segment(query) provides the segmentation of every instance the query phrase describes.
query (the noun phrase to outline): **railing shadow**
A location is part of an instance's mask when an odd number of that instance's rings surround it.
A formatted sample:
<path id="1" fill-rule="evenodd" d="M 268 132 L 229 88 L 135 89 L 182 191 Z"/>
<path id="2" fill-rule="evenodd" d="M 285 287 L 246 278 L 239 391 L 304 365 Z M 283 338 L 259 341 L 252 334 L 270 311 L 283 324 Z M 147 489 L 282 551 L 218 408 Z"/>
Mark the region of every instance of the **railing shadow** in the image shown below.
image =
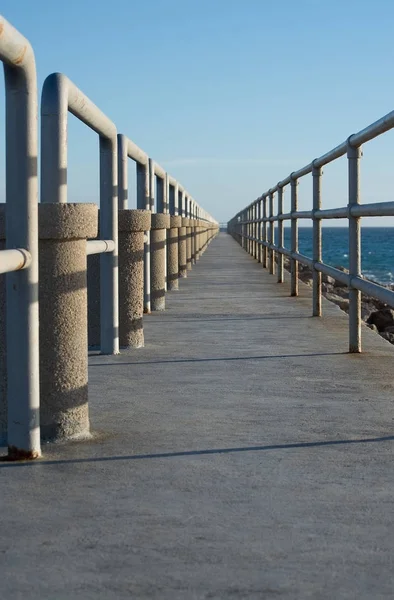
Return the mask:
<path id="1" fill-rule="evenodd" d="M 37 467 L 55 465 L 96 463 L 132 460 L 140 460 L 161 459 L 196 456 L 256 452 L 282 450 L 302 449 L 326 447 L 387 442 L 394 441 L 394 436 L 384 436 L 368 438 L 334 440 L 307 442 L 300 442 L 251 446 L 196 450 L 139 454 L 119 456 L 110 456 L 87 458 L 77 458 L 53 460 L 38 460 L 34 462 L 7 462 L 7 457 L 0 457 L 0 468 L 31 467 Z"/>
<path id="2" fill-rule="evenodd" d="M 270 360 L 292 358 L 314 358 L 324 356 L 335 356 L 348 355 L 348 352 L 328 352 L 326 353 L 302 354 L 280 355 L 272 355 L 237 357 L 223 357 L 201 358 L 178 359 L 143 361 L 139 361 L 107 363 L 103 362 L 98 364 L 90 364 L 88 368 L 95 367 L 119 366 L 128 365 L 144 365 L 151 364 L 155 365 L 160 364 L 184 363 L 207 362 L 243 361 L 252 360 Z"/>

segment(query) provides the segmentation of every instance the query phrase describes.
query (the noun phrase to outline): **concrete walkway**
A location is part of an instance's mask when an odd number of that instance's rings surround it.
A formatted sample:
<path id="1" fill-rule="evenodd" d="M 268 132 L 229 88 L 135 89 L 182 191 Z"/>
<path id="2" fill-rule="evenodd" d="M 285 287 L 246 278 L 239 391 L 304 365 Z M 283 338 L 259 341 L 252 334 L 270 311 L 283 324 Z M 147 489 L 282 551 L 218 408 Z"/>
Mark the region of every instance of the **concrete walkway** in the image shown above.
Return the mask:
<path id="1" fill-rule="evenodd" d="M 91 423 L 96 436 L 89 442 L 44 447 L 45 456 L 41 462 L 19 465 L 0 462 L 0 596 L 2 600 L 38 600 L 139 598 L 168 599 L 376 599 L 393 597 L 394 513 L 393 441 L 394 431 L 393 377 L 394 347 L 366 328 L 364 334 L 365 355 L 347 356 L 347 317 L 334 305 L 324 302 L 324 319 L 311 319 L 310 290 L 302 286 L 300 299 L 289 298 L 287 285 L 280 286 L 226 234 L 219 235 L 186 280 L 180 282 L 181 291 L 168 294 L 168 311 L 145 319 L 146 348 L 113 357 L 92 356 L 90 372 Z"/>

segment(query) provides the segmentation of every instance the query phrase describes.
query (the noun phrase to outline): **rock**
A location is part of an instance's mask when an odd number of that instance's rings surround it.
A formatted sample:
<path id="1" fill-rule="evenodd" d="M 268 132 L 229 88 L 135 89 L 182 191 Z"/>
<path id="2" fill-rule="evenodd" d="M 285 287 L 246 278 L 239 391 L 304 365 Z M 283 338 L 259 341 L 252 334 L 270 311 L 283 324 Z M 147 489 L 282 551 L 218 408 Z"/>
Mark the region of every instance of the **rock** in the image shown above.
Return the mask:
<path id="1" fill-rule="evenodd" d="M 332 293 L 334 290 L 334 286 L 331 284 L 324 282 L 322 284 L 322 291 L 325 293 Z"/>
<path id="2" fill-rule="evenodd" d="M 326 293 L 325 296 L 328 300 L 336 304 L 342 310 L 346 312 L 348 312 L 349 308 L 349 300 L 338 295 L 334 293 Z"/>
<path id="3" fill-rule="evenodd" d="M 328 284 L 332 286 L 335 286 L 335 282 L 336 283 L 334 278 L 328 275 L 323 273 L 322 275 L 322 279 L 323 283 Z"/>
<path id="4" fill-rule="evenodd" d="M 394 335 L 394 326 L 392 325 L 393 326 L 386 327 L 384 331 L 384 333 L 393 333 Z"/>
<path id="5" fill-rule="evenodd" d="M 394 344 L 394 333 L 385 332 L 381 332 L 380 334 L 382 338 L 386 339 L 388 341 L 392 344 Z"/>
<path id="6" fill-rule="evenodd" d="M 336 284 L 334 287 L 333 293 L 344 298 L 348 298 L 349 296 L 349 291 L 347 287 L 338 287 Z"/>
<path id="7" fill-rule="evenodd" d="M 305 283 L 309 285 L 312 285 L 313 281 L 311 273 L 307 271 L 299 273 L 299 279 Z"/>
<path id="8" fill-rule="evenodd" d="M 367 324 L 367 327 L 371 329 L 372 331 L 377 332 L 378 332 L 378 330 L 376 326 L 376 325 L 371 324 Z"/>
<path id="9" fill-rule="evenodd" d="M 347 288 L 347 285 L 337 280 L 336 279 L 335 287 Z M 348 274 L 349 273 L 348 269 L 345 268 L 341 266 L 336 266 L 335 268 L 340 271 Z"/>
<path id="10" fill-rule="evenodd" d="M 378 328 L 379 332 L 383 332 L 387 327 L 394 326 L 394 310 L 389 308 L 385 308 L 380 310 L 372 312 L 368 318 L 367 321 L 368 324 L 374 324 Z"/>
<path id="11" fill-rule="evenodd" d="M 362 301 L 361 306 L 361 317 L 364 322 L 367 322 L 371 313 L 374 309 L 369 306 L 371 305 L 365 304 Z M 372 327 L 376 327 L 375 325 L 371 326 Z"/>

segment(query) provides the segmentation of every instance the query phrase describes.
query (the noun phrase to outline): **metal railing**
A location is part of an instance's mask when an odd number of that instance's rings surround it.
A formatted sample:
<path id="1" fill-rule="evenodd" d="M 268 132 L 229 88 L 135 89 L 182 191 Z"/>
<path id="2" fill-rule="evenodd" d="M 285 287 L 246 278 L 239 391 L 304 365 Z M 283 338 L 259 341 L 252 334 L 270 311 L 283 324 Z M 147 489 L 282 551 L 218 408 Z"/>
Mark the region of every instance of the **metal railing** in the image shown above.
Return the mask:
<path id="1" fill-rule="evenodd" d="M 4 65 L 6 102 L 6 248 L 0 251 L 0 274 L 6 274 L 6 342 L 7 372 L 1 375 L 7 378 L 8 413 L 7 420 L 7 438 L 10 458 L 35 458 L 41 455 L 40 439 L 39 338 L 38 204 L 38 186 L 37 83 L 34 53 L 28 41 L 0 15 L 0 59 Z M 67 203 L 67 124 L 69 111 L 99 135 L 100 151 L 100 233 L 101 239 L 87 241 L 87 254 L 101 254 L 101 351 L 115 355 L 119 350 L 118 310 L 118 171 L 120 208 L 127 208 L 127 158 L 132 158 L 137 164 L 137 208 L 154 209 L 155 177 L 159 180 L 156 209 L 176 214 L 178 205 L 184 215 L 215 223 L 214 219 L 194 202 L 181 185 L 172 178 L 129 139 L 117 133 L 116 126 L 64 75 L 56 73 L 49 76 L 44 83 L 41 104 L 41 203 Z M 167 202 L 169 185 L 174 187 L 174 202 Z M 189 204 L 184 206 L 187 196 Z"/>
<path id="2" fill-rule="evenodd" d="M 231 219 L 228 224 L 228 231 L 239 239 L 243 247 L 256 257 L 265 267 L 269 267 L 271 275 L 275 273 L 275 253 L 278 253 L 278 283 L 284 282 L 284 267 L 283 256 L 290 257 L 291 275 L 291 296 L 298 296 L 298 262 L 312 269 L 313 279 L 313 316 L 322 316 L 322 274 L 328 275 L 349 287 L 349 352 L 361 352 L 361 293 L 371 296 L 389 305 L 394 307 L 394 292 L 378 284 L 363 278 L 361 272 L 361 240 L 360 223 L 361 217 L 390 216 L 394 215 L 394 202 L 381 202 L 362 205 L 360 200 L 359 179 L 362 145 L 394 127 L 394 110 L 382 118 L 350 137 L 338 146 L 287 177 L 263 194 Z M 349 233 L 349 272 L 347 273 L 324 263 L 322 259 L 322 220 L 334 219 L 347 218 Z M 323 209 L 321 194 L 322 167 L 345 155 L 348 160 L 348 206 L 331 209 Z M 313 253 L 312 258 L 299 253 L 298 224 L 300 219 L 311 219 L 313 223 Z M 298 183 L 300 178 L 312 173 L 313 187 L 313 205 L 311 211 L 298 211 Z M 291 249 L 284 248 L 284 221 L 291 221 Z M 291 189 L 290 212 L 283 213 L 284 190 L 289 184 Z M 274 226 L 276 222 L 278 231 L 277 244 L 275 241 Z M 274 215 L 274 206 L 275 194 L 277 194 L 277 211 Z"/>
<path id="3" fill-rule="evenodd" d="M 39 332 L 38 299 L 38 203 L 37 160 L 38 149 L 37 134 L 37 87 L 35 57 L 29 42 L 0 15 L 0 59 L 3 63 L 5 78 L 6 108 L 6 250 L 0 251 L 1 273 L 8 273 L 6 282 L 7 324 L 7 385 L 8 407 L 8 444 L 11 452 L 32 459 L 40 455 L 39 402 L 39 352 L 38 348 Z"/>
<path id="4" fill-rule="evenodd" d="M 111 120 L 94 105 L 92 101 L 63 74 L 55 73 L 46 78 L 43 88 L 41 103 L 41 203 L 67 203 L 67 137 L 68 111 L 99 135 L 100 155 L 100 235 L 104 240 L 113 242 L 111 250 L 103 249 L 100 264 L 100 307 L 101 349 L 103 353 L 117 354 L 119 350 L 118 282 L 118 192 L 117 129 Z"/>

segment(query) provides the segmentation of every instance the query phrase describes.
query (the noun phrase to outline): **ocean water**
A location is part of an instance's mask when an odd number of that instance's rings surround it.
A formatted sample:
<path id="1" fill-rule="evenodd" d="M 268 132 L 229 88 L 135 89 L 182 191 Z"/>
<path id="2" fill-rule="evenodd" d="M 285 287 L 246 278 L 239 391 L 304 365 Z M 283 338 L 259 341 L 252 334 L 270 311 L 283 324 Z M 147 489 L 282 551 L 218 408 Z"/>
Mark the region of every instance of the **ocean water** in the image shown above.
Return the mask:
<path id="1" fill-rule="evenodd" d="M 362 272 L 365 277 L 374 281 L 386 284 L 394 283 L 394 227 L 364 227 L 361 232 L 362 254 Z M 323 261 L 327 264 L 334 267 L 340 266 L 348 267 L 348 228 L 336 228 L 322 227 L 323 251 Z M 299 249 L 302 254 L 312 258 L 312 228 L 299 227 Z M 284 227 L 285 248 L 290 248 L 290 228 Z"/>

